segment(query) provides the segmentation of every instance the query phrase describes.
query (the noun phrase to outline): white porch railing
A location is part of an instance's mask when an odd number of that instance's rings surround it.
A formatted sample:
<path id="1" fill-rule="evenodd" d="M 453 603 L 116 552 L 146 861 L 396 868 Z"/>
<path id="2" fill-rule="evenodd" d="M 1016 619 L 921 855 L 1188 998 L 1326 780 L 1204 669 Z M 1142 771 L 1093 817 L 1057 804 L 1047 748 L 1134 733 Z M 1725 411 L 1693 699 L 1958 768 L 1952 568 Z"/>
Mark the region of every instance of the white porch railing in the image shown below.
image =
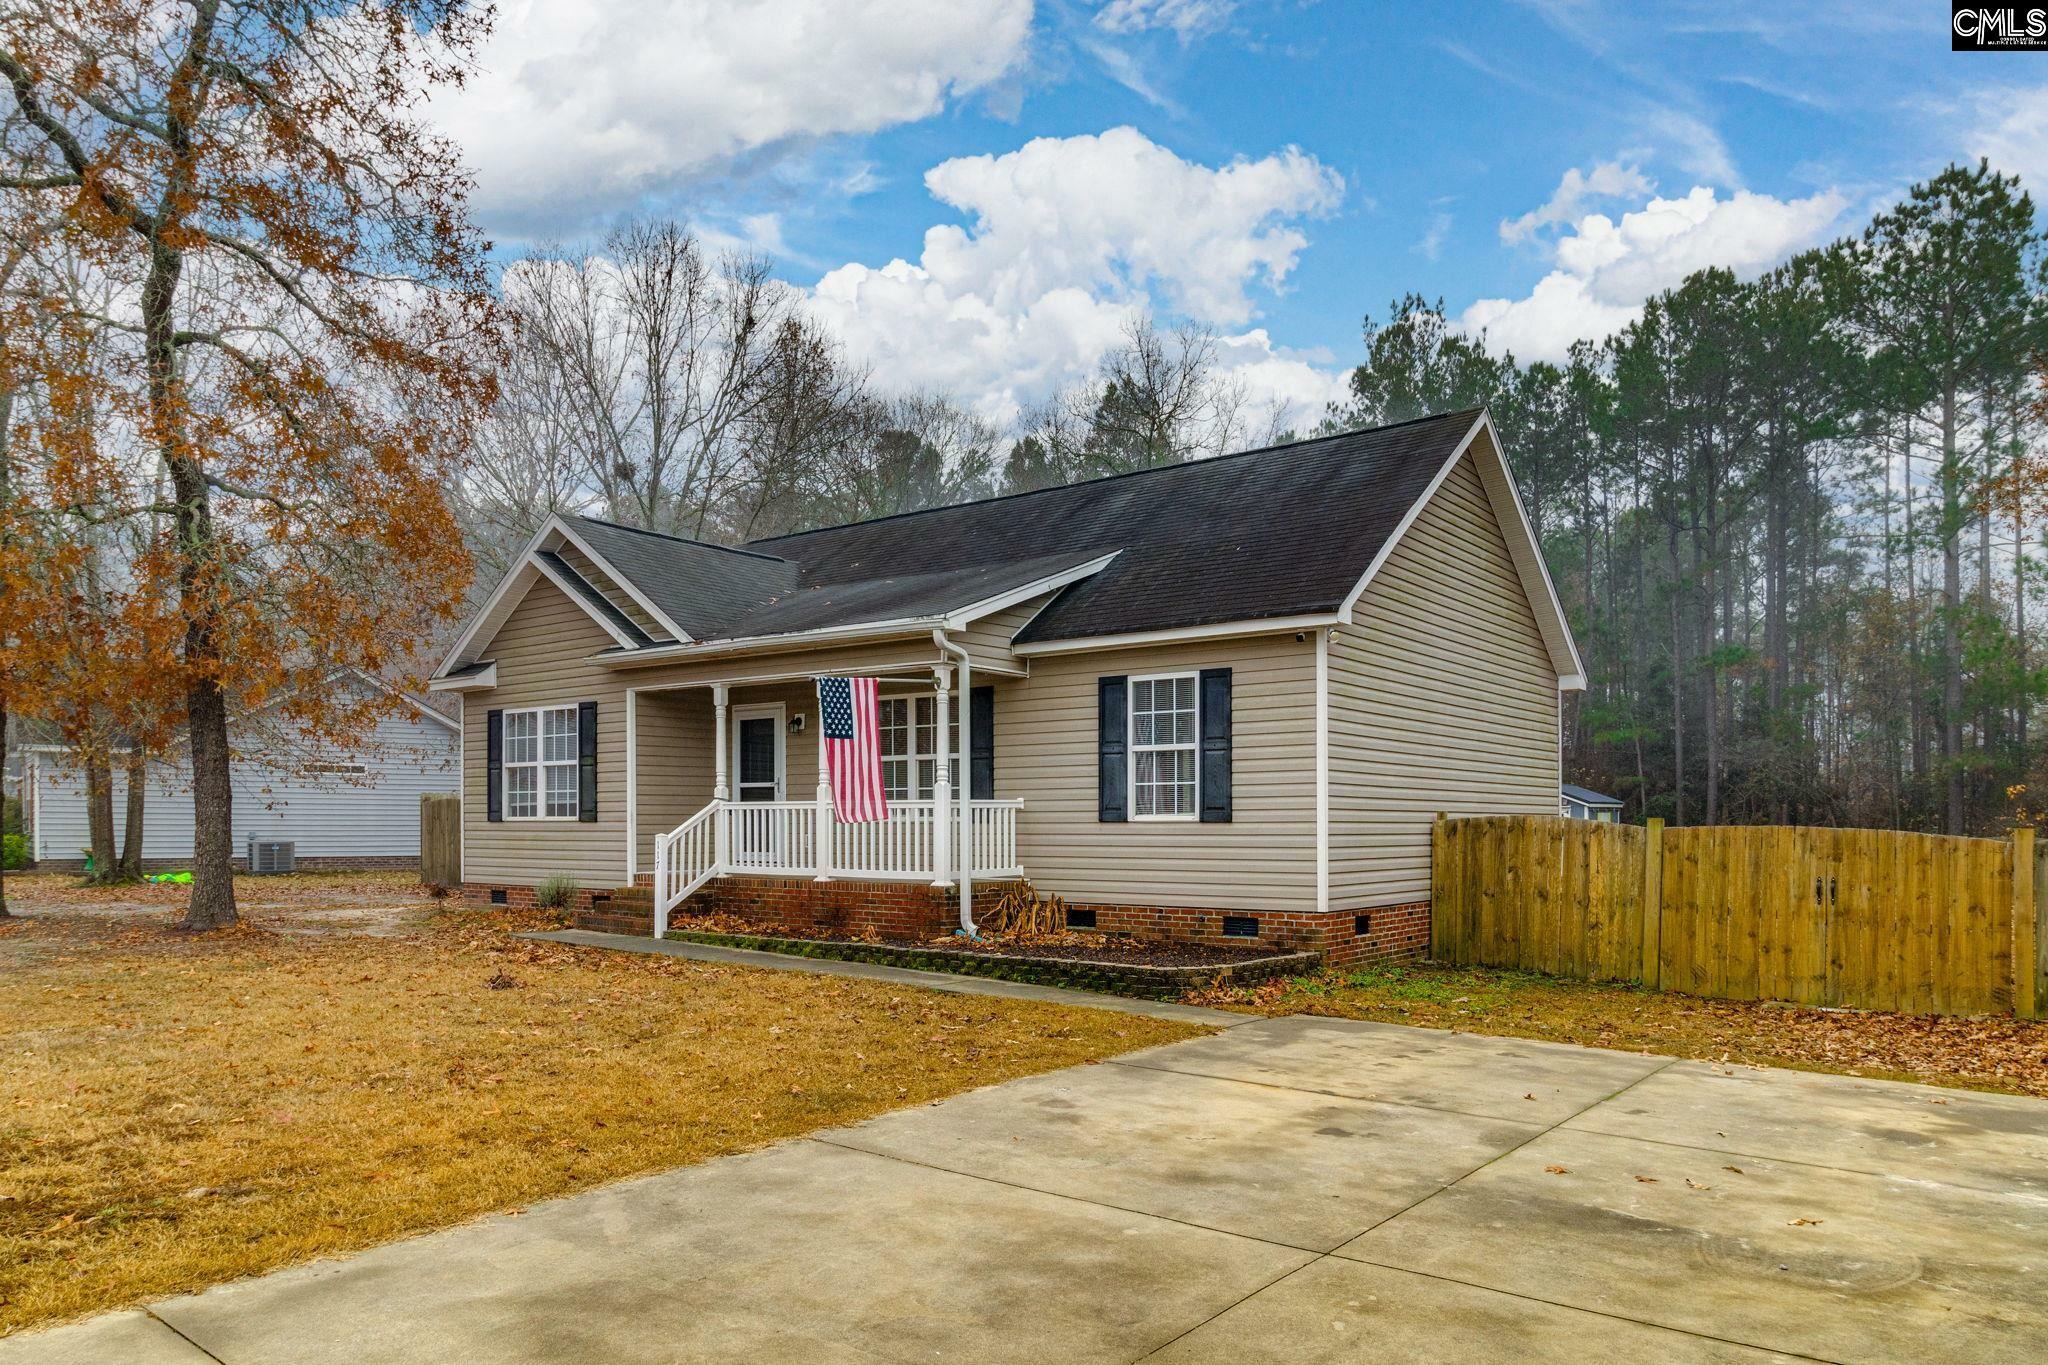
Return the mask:
<path id="1" fill-rule="evenodd" d="M 665 934 L 669 911 L 715 875 L 817 875 L 819 871 L 820 805 L 813 801 L 738 802 L 714 800 L 671 833 L 656 836 L 654 864 L 655 935 Z M 939 817 L 933 800 L 891 802 L 887 821 L 845 824 L 826 818 L 821 824 L 829 836 L 827 876 L 852 880 L 939 881 L 936 834 Z M 1017 851 L 1017 819 L 1022 800 L 972 800 L 964 838 L 957 802 L 946 803 L 952 826 L 947 873 L 956 877 L 965 851 L 976 879 L 1022 876 Z"/>

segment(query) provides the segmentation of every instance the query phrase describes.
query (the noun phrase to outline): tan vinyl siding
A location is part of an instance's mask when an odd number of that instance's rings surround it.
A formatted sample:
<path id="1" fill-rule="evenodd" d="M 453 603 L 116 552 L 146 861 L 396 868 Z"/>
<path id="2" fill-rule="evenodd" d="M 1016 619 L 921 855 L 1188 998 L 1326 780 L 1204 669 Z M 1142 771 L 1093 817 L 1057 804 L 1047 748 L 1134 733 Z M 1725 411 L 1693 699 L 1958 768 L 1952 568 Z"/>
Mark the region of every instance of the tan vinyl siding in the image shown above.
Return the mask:
<path id="1" fill-rule="evenodd" d="M 564 543 L 557 552 L 561 558 L 645 633 L 656 641 L 673 639 L 671 632 L 619 586 L 609 574 L 573 545 Z"/>
<path id="2" fill-rule="evenodd" d="M 1559 776 L 1557 676 L 1470 455 L 1454 469 L 1357 603 L 1352 626 L 1335 628 L 1329 649 L 1330 735 L 1331 907 L 1339 910 L 1424 900 L 1429 894 L 1429 821 L 1437 810 L 1454 814 L 1557 813 Z"/>
<path id="3" fill-rule="evenodd" d="M 714 714 L 709 689 L 688 689 L 667 692 L 641 693 L 636 697 L 636 761 L 638 780 L 636 808 L 636 873 L 649 874 L 653 867 L 653 841 L 656 835 L 668 832 L 708 804 L 713 794 L 713 767 L 710 759 Z"/>
<path id="4" fill-rule="evenodd" d="M 1082 902 L 1254 910 L 1315 909 L 1314 646 L 1287 634 L 1033 658 L 1029 678 L 996 683 L 995 795 L 1025 799 L 1019 834 L 1021 861 L 1037 887 Z M 1233 669 L 1233 822 L 1098 821 L 1098 678 L 1196 670 L 1225 666 Z"/>
<path id="5" fill-rule="evenodd" d="M 976 669 L 992 668 L 1014 673 L 1025 671 L 1024 662 L 1011 653 L 1011 643 L 1015 636 L 1050 600 L 1054 594 L 1049 592 L 973 621 L 960 630 L 949 632 L 949 639 L 968 652 Z"/>
<path id="6" fill-rule="evenodd" d="M 614 887 L 624 882 L 625 844 L 624 681 L 605 667 L 586 662 L 587 657 L 613 644 L 612 638 L 554 584 L 542 578 L 531 586 L 482 654 L 499 660 L 498 688 L 464 694 L 464 878 L 470 882 L 533 884 L 558 872 L 590 887 Z M 592 824 L 573 820 L 487 820 L 487 711 L 572 704 L 594 700 L 598 707 L 598 817 Z"/>

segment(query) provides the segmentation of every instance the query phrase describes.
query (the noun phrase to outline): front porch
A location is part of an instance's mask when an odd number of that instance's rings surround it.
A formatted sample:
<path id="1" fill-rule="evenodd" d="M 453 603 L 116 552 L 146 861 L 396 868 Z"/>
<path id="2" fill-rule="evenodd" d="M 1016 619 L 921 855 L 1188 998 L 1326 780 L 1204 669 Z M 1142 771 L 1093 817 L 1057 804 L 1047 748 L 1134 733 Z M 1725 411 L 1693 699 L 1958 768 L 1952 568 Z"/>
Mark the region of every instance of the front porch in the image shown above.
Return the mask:
<path id="1" fill-rule="evenodd" d="M 904 884 L 947 897 L 964 881 L 1012 880 L 1023 876 L 1017 833 L 1024 801 L 992 793 L 992 688 L 956 689 L 976 671 L 931 661 L 929 652 L 917 662 L 844 669 L 879 678 L 881 760 L 889 814 L 879 822 L 844 823 L 835 818 L 813 674 L 794 671 L 631 689 L 627 699 L 629 881 L 650 886 L 653 933 L 665 933 L 670 913 L 718 879 Z"/>

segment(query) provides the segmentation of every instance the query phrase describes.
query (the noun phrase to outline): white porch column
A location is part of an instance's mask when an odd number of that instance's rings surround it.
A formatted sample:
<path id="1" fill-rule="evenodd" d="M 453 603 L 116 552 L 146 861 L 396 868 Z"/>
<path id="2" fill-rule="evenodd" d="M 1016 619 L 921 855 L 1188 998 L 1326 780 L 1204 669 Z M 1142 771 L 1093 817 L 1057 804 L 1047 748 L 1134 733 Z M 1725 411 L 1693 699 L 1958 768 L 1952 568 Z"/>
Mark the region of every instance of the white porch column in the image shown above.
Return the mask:
<path id="1" fill-rule="evenodd" d="M 722 806 L 731 799 L 728 778 L 728 759 L 730 748 L 728 733 L 728 686 L 714 683 L 712 692 L 715 716 L 714 737 L 714 800 Z M 718 867 L 722 870 L 730 863 L 730 818 L 722 808 L 713 818 L 714 824 L 715 856 Z"/>
<path id="2" fill-rule="evenodd" d="M 934 886 L 949 886 L 952 880 L 951 836 L 954 817 L 951 805 L 949 700 L 952 669 L 944 665 L 934 667 L 936 764 L 933 809 L 933 834 Z"/>
<path id="3" fill-rule="evenodd" d="M 817 770 L 815 828 L 815 882 L 827 882 L 831 880 L 835 822 L 835 814 L 827 764 L 827 751 L 821 702 L 816 708 L 817 754 Z"/>

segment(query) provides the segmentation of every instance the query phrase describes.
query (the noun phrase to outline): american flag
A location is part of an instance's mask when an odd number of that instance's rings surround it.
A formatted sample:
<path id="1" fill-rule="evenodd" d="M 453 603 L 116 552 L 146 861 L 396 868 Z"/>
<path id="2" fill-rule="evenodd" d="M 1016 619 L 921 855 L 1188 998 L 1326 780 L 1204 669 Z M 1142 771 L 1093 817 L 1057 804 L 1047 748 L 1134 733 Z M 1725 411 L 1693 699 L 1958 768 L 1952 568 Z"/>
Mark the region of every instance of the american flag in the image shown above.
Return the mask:
<path id="1" fill-rule="evenodd" d="M 846 823 L 879 822 L 888 818 L 881 767 L 877 682 L 873 677 L 818 677 L 817 683 L 821 714 L 822 738 L 837 820 Z"/>

